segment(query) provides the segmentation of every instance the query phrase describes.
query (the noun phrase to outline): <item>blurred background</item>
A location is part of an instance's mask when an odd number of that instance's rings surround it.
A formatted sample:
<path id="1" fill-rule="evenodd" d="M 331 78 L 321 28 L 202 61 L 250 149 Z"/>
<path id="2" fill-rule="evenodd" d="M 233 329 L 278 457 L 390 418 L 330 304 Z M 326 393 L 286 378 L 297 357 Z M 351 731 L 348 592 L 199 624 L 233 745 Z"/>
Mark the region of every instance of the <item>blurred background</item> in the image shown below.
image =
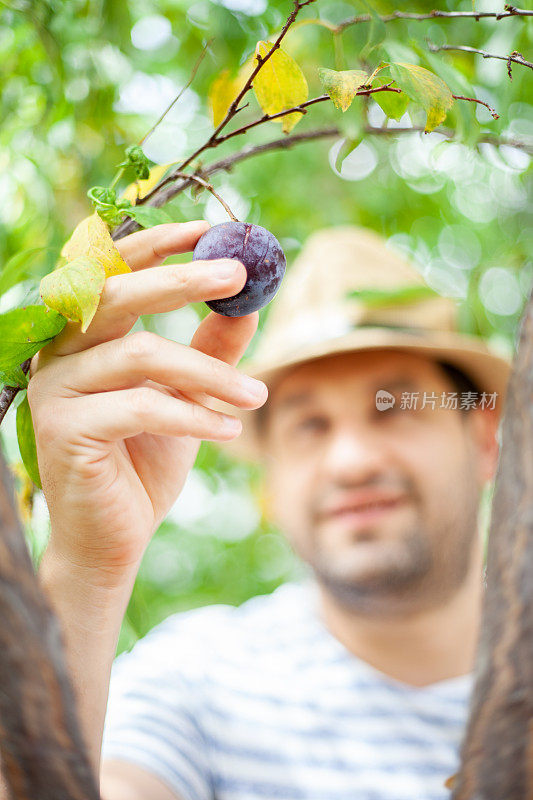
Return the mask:
<path id="1" fill-rule="evenodd" d="M 367 58 L 373 67 L 382 59 L 419 64 L 439 74 L 456 94 L 479 97 L 498 111 L 498 121 L 481 105 L 457 101 L 442 127 L 456 131 L 453 140 L 437 131 L 427 135 L 416 132 L 366 136 L 337 170 L 334 163 L 344 138 L 334 137 L 260 155 L 213 177 L 213 184 L 240 219 L 268 227 L 280 241 L 290 264 L 307 236 L 317 228 L 350 223 L 365 225 L 386 237 L 391 247 L 407 254 L 432 288 L 458 301 L 462 330 L 487 337 L 499 351 L 512 354 L 517 328 L 533 280 L 530 154 L 533 150 L 532 76 L 529 68 L 514 63 L 510 80 L 506 62 L 462 51 L 430 53 L 427 43 L 465 45 L 505 56 L 515 49 L 531 60 L 533 20 L 515 17 L 508 19 L 395 20 L 384 26 L 384 40 Z M 126 147 L 140 140 L 183 86 L 206 43 L 211 42 L 193 82 L 143 147 L 156 165 L 182 160 L 208 138 L 213 128 L 207 100 L 210 85 L 224 68 L 235 72 L 254 50 L 256 41 L 277 35 L 293 5 L 289 0 L 125 0 L 119 3 L 108 0 L 0 0 L 0 271 L 16 254 L 22 254 L 27 279 L 0 295 L 0 313 L 35 299 L 39 278 L 53 268 L 62 245 L 76 224 L 93 210 L 85 194 L 92 184 L 109 185 Z M 268 521 L 262 499 L 260 469 L 234 461 L 222 449 L 204 442 L 184 490 L 147 550 L 120 636 L 119 653 L 170 613 L 213 602 L 237 604 L 255 594 L 265 593 L 304 572 L 281 535 Z M 356 69 L 361 67 L 358 55 L 369 38 L 369 24 L 350 26 L 336 40 L 325 26 L 303 25 L 288 34 L 283 47 L 298 61 L 309 83 L 309 97 L 323 94 L 316 68 Z M 385 114 L 372 99 L 356 99 L 345 115 L 326 102 L 311 107 L 293 134 L 337 124 L 347 131 L 359 119 L 374 127 L 385 126 Z M 137 325 L 187 344 L 207 308 L 201 303 L 178 311 L 142 319 Z M 228 216 L 213 196 L 186 191 L 165 207 L 175 222 L 204 218 L 214 225 Z M 37 491 L 24 521 L 36 564 L 46 544 L 49 529 L 45 498 Z M 320 0 L 302 12 L 302 19 L 318 18 L 334 24 L 366 11 L 366 3 Z M 281 126 L 271 121 L 205 154 L 204 165 L 248 145 L 281 137 Z M 28 509 L 28 484 L 20 467 L 13 408 L 0 429 L 1 445 L 16 473 L 19 496 Z M 381 15 L 400 10 L 428 13 L 435 5 L 415 0 L 396 3 L 384 1 L 371 4 Z M 249 108 L 239 114 L 237 127 L 261 115 L 251 92 Z M 439 9 L 472 11 L 473 0 L 440 2 Z M 387 126 L 404 129 L 421 123 L 416 111 Z M 490 0 L 475 0 L 475 11 L 500 11 L 503 6 Z M 497 144 L 501 140 L 520 140 L 524 148 Z M 269 309 L 261 311 L 262 325 Z"/>

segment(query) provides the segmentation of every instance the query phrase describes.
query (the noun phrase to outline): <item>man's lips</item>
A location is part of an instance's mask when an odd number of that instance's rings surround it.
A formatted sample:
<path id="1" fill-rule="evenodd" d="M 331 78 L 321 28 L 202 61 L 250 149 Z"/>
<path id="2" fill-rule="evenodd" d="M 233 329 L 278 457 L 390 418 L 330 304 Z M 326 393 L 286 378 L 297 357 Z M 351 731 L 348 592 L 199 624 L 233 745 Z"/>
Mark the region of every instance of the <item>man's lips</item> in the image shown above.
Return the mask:
<path id="1" fill-rule="evenodd" d="M 387 512 L 392 509 L 406 502 L 406 495 L 390 495 L 365 493 L 353 498 L 325 508 L 321 515 L 321 519 L 360 518 L 371 518 Z"/>

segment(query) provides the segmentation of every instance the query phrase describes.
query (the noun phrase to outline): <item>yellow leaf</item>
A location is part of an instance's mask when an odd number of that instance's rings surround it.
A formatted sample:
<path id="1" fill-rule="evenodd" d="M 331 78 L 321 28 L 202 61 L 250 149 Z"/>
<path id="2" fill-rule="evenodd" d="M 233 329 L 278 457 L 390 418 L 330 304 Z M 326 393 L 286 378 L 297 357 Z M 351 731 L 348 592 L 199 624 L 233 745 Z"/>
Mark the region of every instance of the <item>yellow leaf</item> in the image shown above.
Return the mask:
<path id="1" fill-rule="evenodd" d="M 84 219 L 76 227 L 72 235 L 63 247 L 60 254 L 69 262 L 80 257 L 95 259 L 103 268 L 105 272 L 105 277 L 131 272 L 130 268 L 122 258 L 114 244 L 106 224 L 95 211 L 94 214 Z"/>
<path id="2" fill-rule="evenodd" d="M 369 75 L 365 72 L 360 70 L 352 70 L 338 71 L 325 68 L 318 68 L 319 77 L 325 91 L 330 97 L 336 107 L 345 112 L 351 104 L 359 87 L 366 84 Z"/>
<path id="3" fill-rule="evenodd" d="M 390 63 L 390 74 L 397 85 L 412 101 L 421 105 L 426 110 L 426 119 L 425 132 L 428 133 L 438 126 L 445 118 L 448 110 L 452 107 L 454 100 L 452 93 L 444 81 L 432 72 L 420 66 L 406 63 Z"/>
<path id="4" fill-rule="evenodd" d="M 239 93 L 239 89 L 236 84 L 237 82 L 236 78 L 230 77 L 230 69 L 225 69 L 213 82 L 209 88 L 208 97 L 208 102 L 214 127 L 216 128 L 224 118 L 231 103 Z"/>
<path id="5" fill-rule="evenodd" d="M 255 53 L 251 53 L 239 69 L 237 76 L 237 80 L 239 83 L 239 92 L 255 68 L 256 65 L 255 60 Z"/>
<path id="6" fill-rule="evenodd" d="M 237 76 L 231 78 L 229 69 L 225 69 L 213 82 L 210 87 L 208 93 L 208 103 L 215 129 L 225 117 L 230 105 L 240 92 L 254 68 L 253 57 L 250 57 L 242 66 L 239 70 Z"/>
<path id="7" fill-rule="evenodd" d="M 148 179 L 141 179 L 129 185 L 125 190 L 122 195 L 123 198 L 129 200 L 132 204 L 136 203 L 137 198 L 142 198 L 152 190 L 172 164 L 172 162 L 166 164 L 156 165 L 150 169 L 150 174 Z"/>
<path id="8" fill-rule="evenodd" d="M 40 294 L 45 304 L 70 320 L 80 322 L 82 332 L 86 331 L 96 312 L 105 282 L 106 276 L 103 265 L 94 258 L 78 257 L 59 268 L 44 276 L 40 284 Z"/>
<path id="9" fill-rule="evenodd" d="M 261 68 L 253 82 L 254 92 L 261 108 L 267 114 L 275 114 L 284 110 L 300 104 L 308 98 L 308 86 L 304 75 L 295 60 L 279 47 Z M 278 119 L 282 124 L 283 132 L 288 133 L 303 116 L 301 112 L 294 112 Z M 272 47 L 270 42 L 259 41 L 256 47 L 256 56 L 265 57 Z"/>

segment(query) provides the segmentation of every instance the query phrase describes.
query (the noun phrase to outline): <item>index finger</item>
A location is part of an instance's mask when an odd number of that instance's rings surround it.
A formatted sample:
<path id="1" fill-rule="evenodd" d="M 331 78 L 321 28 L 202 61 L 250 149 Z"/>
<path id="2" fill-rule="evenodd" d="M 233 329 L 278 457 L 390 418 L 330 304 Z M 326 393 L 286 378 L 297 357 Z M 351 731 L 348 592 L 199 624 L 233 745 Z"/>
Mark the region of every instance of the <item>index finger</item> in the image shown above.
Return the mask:
<path id="1" fill-rule="evenodd" d="M 148 229 L 136 232 L 116 241 L 115 245 L 130 268 L 135 271 L 159 265 L 169 256 L 192 251 L 198 240 L 210 227 L 209 223 L 203 219 L 181 223 L 169 223 L 158 225 Z"/>
<path id="2" fill-rule="evenodd" d="M 189 222 L 161 224 L 148 229 L 136 232 L 116 241 L 115 245 L 123 258 L 134 272 L 160 265 L 168 256 L 188 252 L 192 250 L 200 237 L 210 226 L 204 219 Z M 47 354 L 62 355 L 86 349 L 102 341 L 101 332 L 96 331 L 95 326 L 89 328 L 85 333 L 81 332 L 79 323 L 67 322 L 66 326 L 53 340 L 53 346 L 48 346 Z M 124 312 L 124 319 L 115 319 L 116 335 L 113 327 L 108 321 L 106 338 L 125 335 L 135 323 L 139 315 Z M 125 279 L 135 277 L 129 274 L 114 277 Z M 100 302 L 96 317 L 101 311 L 103 302 Z M 32 374 L 39 358 L 35 358 Z"/>

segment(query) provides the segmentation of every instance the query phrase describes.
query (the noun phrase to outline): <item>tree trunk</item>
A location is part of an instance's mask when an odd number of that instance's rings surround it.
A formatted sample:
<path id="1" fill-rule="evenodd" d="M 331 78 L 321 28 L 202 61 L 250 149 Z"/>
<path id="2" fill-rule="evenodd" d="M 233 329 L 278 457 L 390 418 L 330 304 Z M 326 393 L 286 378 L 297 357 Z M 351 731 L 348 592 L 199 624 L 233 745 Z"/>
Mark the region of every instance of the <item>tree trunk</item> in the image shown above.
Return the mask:
<path id="1" fill-rule="evenodd" d="M 502 427 L 502 443 L 494 493 L 487 561 L 487 581 L 476 667 L 476 679 L 461 757 L 462 764 L 453 794 L 454 800 L 533 800 L 533 292 L 522 320 L 517 352 L 510 381 Z"/>
<path id="2" fill-rule="evenodd" d="M 38 583 L 15 508 L 11 476 L 0 451 L 0 746 L 2 775 L 11 799 L 18 800 L 99 800 L 100 796 L 93 777 L 77 720 L 74 697 L 65 666 L 59 625 Z"/>

